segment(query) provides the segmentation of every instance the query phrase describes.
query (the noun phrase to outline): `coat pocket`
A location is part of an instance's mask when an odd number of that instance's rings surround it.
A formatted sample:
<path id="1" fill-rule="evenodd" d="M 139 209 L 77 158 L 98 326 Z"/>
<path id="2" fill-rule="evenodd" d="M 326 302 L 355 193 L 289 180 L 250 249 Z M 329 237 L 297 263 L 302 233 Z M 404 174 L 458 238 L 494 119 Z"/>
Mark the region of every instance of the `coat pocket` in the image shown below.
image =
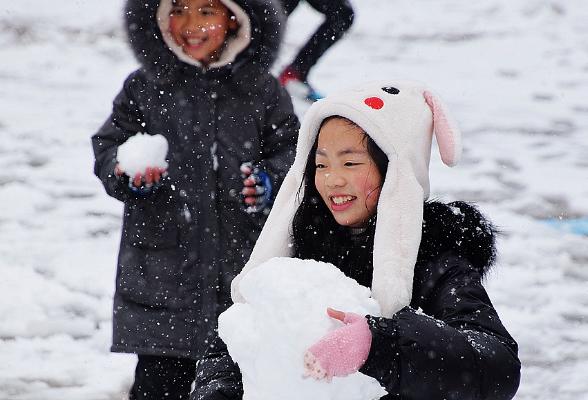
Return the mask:
<path id="1" fill-rule="evenodd" d="M 183 255 L 180 238 L 181 221 L 179 217 L 179 204 L 167 196 L 158 196 L 155 194 L 138 199 L 135 203 L 127 204 L 125 211 L 124 229 L 119 258 L 119 262 L 117 274 L 117 293 L 127 301 L 146 306 L 160 308 L 174 307 L 178 300 L 178 273 Z"/>
<path id="2" fill-rule="evenodd" d="M 180 224 L 180 209 L 178 204 L 167 197 L 167 202 L 155 199 L 145 199 L 137 204 L 128 206 L 126 211 L 124 228 L 126 237 L 126 242 L 137 247 L 149 249 L 165 249 L 179 246 Z"/>
<path id="3" fill-rule="evenodd" d="M 180 251 L 176 249 L 152 250 L 144 249 L 131 245 L 126 245 L 121 250 L 116 281 L 117 291 L 126 301 L 155 308 L 171 308 L 178 307 L 180 300 L 181 278 L 179 274 L 179 266 L 181 258 Z"/>

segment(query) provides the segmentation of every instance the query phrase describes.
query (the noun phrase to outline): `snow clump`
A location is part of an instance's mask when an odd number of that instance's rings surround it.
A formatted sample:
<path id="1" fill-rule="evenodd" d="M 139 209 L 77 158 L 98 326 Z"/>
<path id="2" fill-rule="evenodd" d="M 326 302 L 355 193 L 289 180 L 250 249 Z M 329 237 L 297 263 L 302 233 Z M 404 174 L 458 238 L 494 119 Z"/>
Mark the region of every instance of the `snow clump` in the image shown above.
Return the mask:
<path id="1" fill-rule="evenodd" d="M 219 317 L 219 335 L 225 342 L 234 361 L 238 363 L 243 376 L 244 400 L 354 400 L 376 400 L 387 393 L 376 380 L 359 372 L 354 373 L 346 377 L 334 377 L 331 383 L 301 378 L 304 371 L 303 352 L 328 333 L 343 326 L 342 322 L 330 318 L 326 312 L 327 306 L 337 310 L 365 315 L 379 316 L 381 312 L 378 303 L 370 297 L 371 291 L 345 275 L 333 265 L 321 262 L 291 258 L 273 258 L 251 271 L 241 280 L 239 288 L 246 302 L 234 304 Z"/>
<path id="2" fill-rule="evenodd" d="M 147 167 L 158 167 L 161 169 L 167 169 L 168 165 L 166 159 L 169 145 L 166 138 L 160 134 L 154 135 L 144 134 L 140 132 L 130 138 L 124 143 L 118 147 L 117 154 L 117 159 L 121 170 L 129 176 L 134 177 L 137 173 L 144 175 Z"/>

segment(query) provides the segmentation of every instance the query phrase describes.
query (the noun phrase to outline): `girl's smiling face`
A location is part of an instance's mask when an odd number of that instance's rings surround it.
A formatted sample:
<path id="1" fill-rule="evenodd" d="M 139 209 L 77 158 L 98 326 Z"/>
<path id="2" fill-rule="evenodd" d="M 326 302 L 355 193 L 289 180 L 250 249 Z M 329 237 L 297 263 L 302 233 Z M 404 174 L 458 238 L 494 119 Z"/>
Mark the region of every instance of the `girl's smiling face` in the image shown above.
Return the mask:
<path id="1" fill-rule="evenodd" d="M 322 127 L 318 136 L 318 144 L 315 159 L 316 170 L 315 183 L 317 190 L 336 220 L 340 225 L 358 228 L 366 227 L 369 220 L 376 212 L 382 181 L 382 177 L 368 151 L 366 147 L 365 133 L 362 129 L 345 118 L 336 117 L 327 121 Z"/>
<path id="2" fill-rule="evenodd" d="M 206 66 L 217 60 L 224 46 L 229 30 L 237 29 L 238 25 L 236 21 L 231 18 L 231 14 L 227 7 L 218 0 L 173 0 L 169 24 L 170 33 L 177 44 L 182 47 L 184 53 Z"/>

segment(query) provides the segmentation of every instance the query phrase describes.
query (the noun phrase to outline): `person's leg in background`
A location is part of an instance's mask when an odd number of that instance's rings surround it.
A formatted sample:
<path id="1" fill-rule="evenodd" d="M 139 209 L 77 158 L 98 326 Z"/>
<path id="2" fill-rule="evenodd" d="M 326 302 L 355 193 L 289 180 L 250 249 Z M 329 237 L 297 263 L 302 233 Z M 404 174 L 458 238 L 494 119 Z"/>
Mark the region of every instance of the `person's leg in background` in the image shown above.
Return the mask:
<path id="1" fill-rule="evenodd" d="M 307 84 L 307 78 L 312 67 L 316 64 L 319 59 L 332 45 L 338 41 L 351 26 L 354 18 L 354 14 L 350 4 L 347 0 L 307 0 L 308 4 L 325 16 L 325 19 L 314 34 L 300 50 L 294 60 L 284 71 L 279 78 L 282 84 L 286 85 L 289 80 L 301 81 Z M 282 0 L 283 7 L 288 15 L 291 12 L 300 1 L 289 2 L 286 0 Z"/>
<path id="2" fill-rule="evenodd" d="M 156 356 L 147 356 L 139 355 L 135 373 L 135 380 L 132 388 L 129 394 L 129 400 L 180 400 L 189 399 L 189 395 L 191 390 L 191 385 L 195 378 L 195 371 L 196 361 L 188 359 Z"/>

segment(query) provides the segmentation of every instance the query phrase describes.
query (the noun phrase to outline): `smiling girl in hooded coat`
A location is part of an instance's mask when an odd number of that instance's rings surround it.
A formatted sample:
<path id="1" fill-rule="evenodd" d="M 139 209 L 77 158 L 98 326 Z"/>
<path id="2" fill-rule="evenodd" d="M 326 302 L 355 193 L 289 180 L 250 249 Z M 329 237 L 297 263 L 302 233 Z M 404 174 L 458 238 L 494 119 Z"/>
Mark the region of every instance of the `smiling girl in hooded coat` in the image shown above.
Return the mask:
<path id="1" fill-rule="evenodd" d="M 101 179 L 108 194 L 124 203 L 124 222 L 120 247 L 114 304 L 112 352 L 138 353 L 139 359 L 131 399 L 187 398 L 194 375 L 195 360 L 202 356 L 215 332 L 217 317 L 230 303 L 230 283 L 246 261 L 266 219 L 270 204 L 293 160 L 298 124 L 289 95 L 268 70 L 276 58 L 285 20 L 278 5 L 271 0 L 127 0 L 125 14 L 128 39 L 141 67 L 128 77 L 114 102 L 112 114 L 92 140 L 96 159 L 94 172 Z M 143 172 L 135 174 L 122 170 L 117 157 L 118 148 L 138 133 L 164 136 L 168 143 L 167 169 L 149 165 Z"/>
<path id="2" fill-rule="evenodd" d="M 504 327 L 481 282 L 494 263 L 496 229 L 473 205 L 458 201 L 449 203 L 429 200 L 429 162 L 434 131 L 443 162 L 451 167 L 458 163 L 461 152 L 461 137 L 456 122 L 438 94 L 420 81 L 400 80 L 369 82 L 319 100 L 307 112 L 301 127 L 296 159 L 284 182 L 268 220 L 246 266 L 232 283 L 234 302 L 245 302 L 239 286 L 244 275 L 274 257 L 293 257 L 332 263 L 349 277 L 370 288 L 372 296 L 381 306 L 381 316 L 359 315 L 343 310 L 324 310 L 333 318 L 345 324 L 326 335 L 297 359 L 305 378 L 321 380 L 327 386 L 335 376 L 341 378 L 359 372 L 375 379 L 387 392 L 383 399 L 439 400 L 444 399 L 511 399 L 517 391 L 520 375 L 517 344 Z M 196 387 L 191 400 L 242 399 L 243 391 L 240 368 L 232 361 L 224 341 L 217 339 L 205 358 L 198 363 Z M 283 310 L 294 320 L 297 313 Z M 296 394 L 288 393 L 288 398 L 297 399 Z"/>

